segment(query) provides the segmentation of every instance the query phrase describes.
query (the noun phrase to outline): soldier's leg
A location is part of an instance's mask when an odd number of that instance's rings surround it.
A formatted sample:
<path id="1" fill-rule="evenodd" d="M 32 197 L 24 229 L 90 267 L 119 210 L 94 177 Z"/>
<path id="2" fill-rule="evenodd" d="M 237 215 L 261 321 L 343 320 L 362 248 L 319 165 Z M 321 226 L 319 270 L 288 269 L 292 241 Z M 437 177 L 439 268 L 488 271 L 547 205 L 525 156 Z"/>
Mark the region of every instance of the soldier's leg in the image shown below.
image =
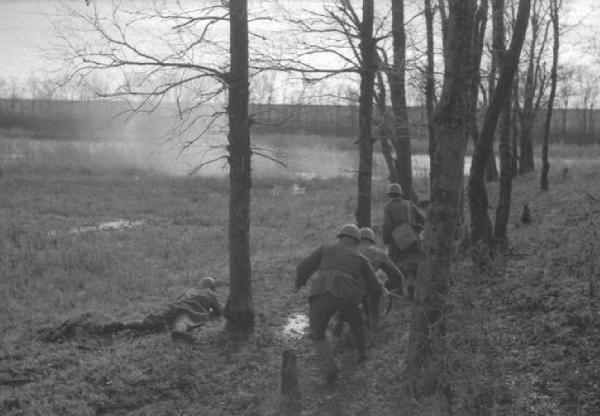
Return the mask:
<path id="1" fill-rule="evenodd" d="M 338 369 L 333 357 L 330 346 L 325 334 L 326 329 L 330 319 L 336 311 L 335 300 L 333 296 L 327 294 L 310 297 L 309 302 L 310 307 L 309 312 L 309 320 L 310 332 L 309 336 L 313 341 L 318 354 L 322 362 L 323 369 L 327 382 L 334 382 L 338 374 Z"/>
<path id="2" fill-rule="evenodd" d="M 403 265 L 402 270 L 407 280 L 407 286 L 408 296 L 410 300 L 414 300 L 414 290 L 417 272 L 418 267 L 418 263 L 410 263 Z"/>
<path id="3" fill-rule="evenodd" d="M 124 323 L 124 329 L 127 329 L 135 331 L 145 331 L 158 332 L 163 331 L 168 329 L 168 323 L 165 318 L 162 314 L 151 314 L 140 320 L 135 320 L 129 321 Z"/>
<path id="4" fill-rule="evenodd" d="M 349 304 L 343 306 L 342 315 L 343 319 L 349 323 L 354 339 L 358 354 L 358 363 L 360 364 L 366 360 L 366 332 L 363 318 L 360 307 Z"/>
<path id="5" fill-rule="evenodd" d="M 194 323 L 188 314 L 184 312 L 180 312 L 175 318 L 172 327 L 171 335 L 172 339 L 177 340 L 182 340 L 190 343 L 194 343 L 194 336 L 188 331 L 193 327 Z"/>

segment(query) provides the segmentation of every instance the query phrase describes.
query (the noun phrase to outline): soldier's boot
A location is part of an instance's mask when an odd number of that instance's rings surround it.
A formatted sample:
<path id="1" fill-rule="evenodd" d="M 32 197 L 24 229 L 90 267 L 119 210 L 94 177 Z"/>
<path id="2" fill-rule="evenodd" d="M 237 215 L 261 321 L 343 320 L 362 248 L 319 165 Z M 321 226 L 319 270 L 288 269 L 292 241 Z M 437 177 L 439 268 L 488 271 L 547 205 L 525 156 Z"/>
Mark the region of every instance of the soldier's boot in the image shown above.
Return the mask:
<path id="1" fill-rule="evenodd" d="M 357 363 L 360 364 L 364 363 L 367 359 L 366 354 L 367 341 L 366 337 L 366 333 L 364 323 L 360 320 L 355 320 L 351 325 L 351 327 L 357 352 L 358 354 Z"/>
<path id="2" fill-rule="evenodd" d="M 317 352 L 321 360 L 323 369 L 327 383 L 333 383 L 337 378 L 339 371 L 335 362 L 333 358 L 329 342 L 325 339 L 326 340 L 314 341 Z"/>

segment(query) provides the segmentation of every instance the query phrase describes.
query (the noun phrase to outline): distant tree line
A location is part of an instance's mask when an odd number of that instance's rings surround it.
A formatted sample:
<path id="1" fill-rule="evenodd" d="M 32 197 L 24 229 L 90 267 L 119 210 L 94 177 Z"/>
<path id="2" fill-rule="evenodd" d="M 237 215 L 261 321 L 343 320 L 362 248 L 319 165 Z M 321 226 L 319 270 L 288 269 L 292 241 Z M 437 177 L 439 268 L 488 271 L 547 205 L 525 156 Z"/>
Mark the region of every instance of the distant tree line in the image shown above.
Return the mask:
<path id="1" fill-rule="evenodd" d="M 129 106 L 126 102 L 110 100 L 63 100 L 6 98 L 0 100 L 0 128 L 5 136 L 10 133 L 27 134 L 40 139 L 87 140 L 121 140 L 125 134 L 134 134 L 140 138 L 154 138 L 158 135 L 167 133 L 164 120 L 168 111 L 164 108 L 152 114 L 137 113 L 134 117 L 127 118 Z M 250 104 L 249 112 L 252 118 L 252 131 L 256 134 L 305 134 L 344 137 L 355 137 L 358 127 L 358 108 L 352 105 L 260 104 Z M 592 108 L 555 108 L 550 129 L 550 143 L 583 145 L 600 144 L 600 110 Z M 410 129 L 415 139 L 427 140 L 427 115 L 424 107 L 409 106 L 407 110 Z M 541 111 L 536 117 L 532 130 L 535 142 L 541 135 L 544 115 Z M 122 130 L 123 125 L 127 125 L 130 129 Z"/>

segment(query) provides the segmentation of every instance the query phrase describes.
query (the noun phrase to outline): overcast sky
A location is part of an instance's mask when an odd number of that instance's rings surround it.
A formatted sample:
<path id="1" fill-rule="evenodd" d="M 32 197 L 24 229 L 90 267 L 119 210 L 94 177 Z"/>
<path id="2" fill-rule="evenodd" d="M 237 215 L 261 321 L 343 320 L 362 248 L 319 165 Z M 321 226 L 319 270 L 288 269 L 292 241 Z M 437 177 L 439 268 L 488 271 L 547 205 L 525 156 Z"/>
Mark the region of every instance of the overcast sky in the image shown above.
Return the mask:
<path id="1" fill-rule="evenodd" d="M 0 78 L 7 80 L 14 78 L 23 80 L 32 74 L 36 74 L 43 79 L 42 70 L 51 68 L 52 64 L 44 60 L 44 50 L 49 48 L 53 34 L 51 26 L 45 13 L 51 13 L 59 2 L 55 0 L 0 0 L 0 58 Z M 565 38 L 562 50 L 562 59 L 566 62 L 579 62 L 586 64 L 596 63 L 596 53 L 591 53 L 590 48 L 597 35 L 597 24 L 600 13 L 600 6 L 598 0 L 567 0 L 570 4 L 566 18 L 569 25 L 577 22 L 578 26 L 571 29 Z M 69 4 L 85 9 L 84 0 L 65 0 Z"/>

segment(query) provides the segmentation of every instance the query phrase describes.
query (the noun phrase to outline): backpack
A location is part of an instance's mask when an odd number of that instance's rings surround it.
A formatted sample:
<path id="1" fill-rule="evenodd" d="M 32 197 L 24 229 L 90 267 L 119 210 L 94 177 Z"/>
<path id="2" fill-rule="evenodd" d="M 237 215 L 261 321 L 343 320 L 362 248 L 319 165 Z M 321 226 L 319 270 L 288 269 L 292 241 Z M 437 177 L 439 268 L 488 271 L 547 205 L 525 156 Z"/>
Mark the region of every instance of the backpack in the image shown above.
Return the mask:
<path id="1" fill-rule="evenodd" d="M 420 238 L 413 228 L 415 221 L 410 201 L 406 200 L 403 204 L 405 208 L 406 212 L 405 218 L 406 220 L 405 222 L 397 227 L 392 231 L 392 235 L 397 245 L 400 250 L 405 250 L 416 244 L 420 242 Z"/>

